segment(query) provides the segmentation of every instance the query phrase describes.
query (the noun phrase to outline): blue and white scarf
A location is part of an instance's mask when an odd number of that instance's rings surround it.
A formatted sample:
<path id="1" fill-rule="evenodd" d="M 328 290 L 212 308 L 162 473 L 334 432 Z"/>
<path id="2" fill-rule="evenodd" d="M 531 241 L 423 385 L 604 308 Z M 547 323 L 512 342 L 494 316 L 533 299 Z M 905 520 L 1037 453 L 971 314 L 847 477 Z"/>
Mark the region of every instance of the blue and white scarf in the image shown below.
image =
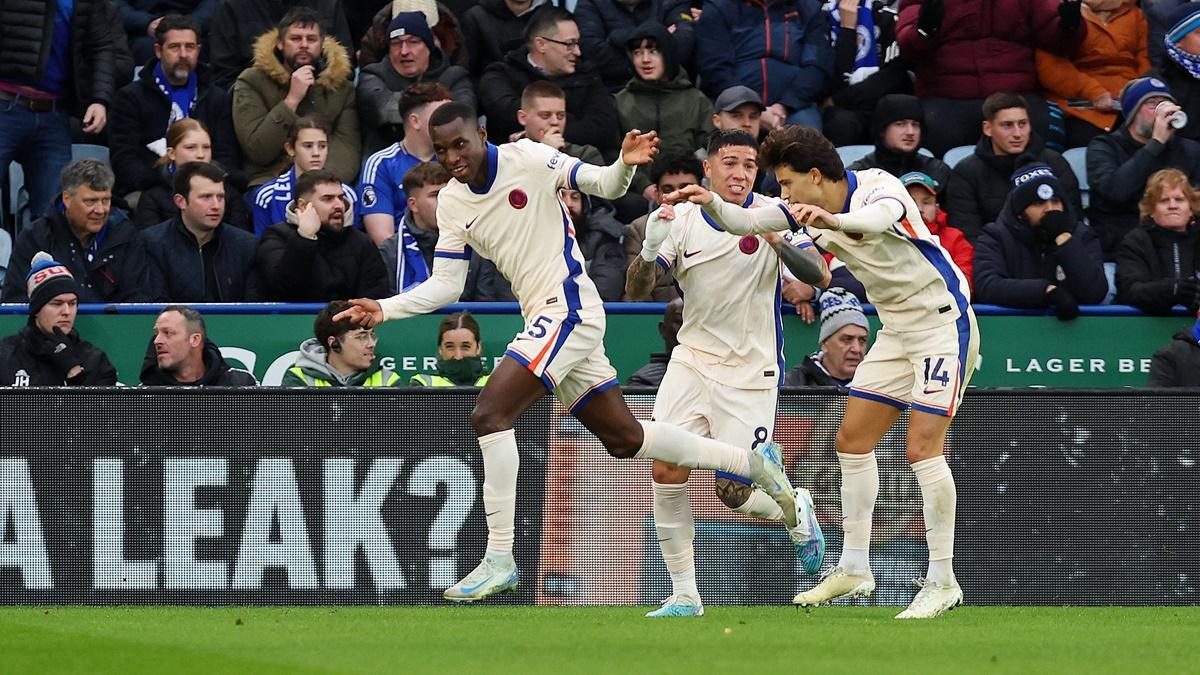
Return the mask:
<path id="1" fill-rule="evenodd" d="M 187 84 L 181 87 L 174 87 L 167 79 L 160 63 L 157 63 L 154 70 L 154 78 L 157 86 L 170 102 L 170 110 L 167 125 L 167 129 L 176 122 L 189 116 L 195 104 L 198 85 L 198 78 L 195 72 L 190 73 Z"/>
<path id="2" fill-rule="evenodd" d="M 400 229 L 401 236 L 398 243 L 397 268 L 397 286 L 398 292 L 404 292 L 428 279 L 430 272 L 416 239 L 410 232 L 406 223 L 402 222 Z"/>
<path id="3" fill-rule="evenodd" d="M 1171 59 L 1190 73 L 1193 78 L 1200 79 L 1200 56 L 1195 55 L 1184 51 L 1168 39 L 1166 42 L 1166 51 Z"/>
<path id="4" fill-rule="evenodd" d="M 857 39 L 855 58 L 851 72 L 842 74 L 847 79 L 847 83 L 852 85 L 861 82 L 878 71 L 880 66 L 876 32 L 870 0 L 864 0 L 859 4 L 857 23 L 855 30 Z M 840 14 L 837 0 L 830 0 L 824 7 L 831 20 L 831 43 L 836 45 L 840 29 Z"/>

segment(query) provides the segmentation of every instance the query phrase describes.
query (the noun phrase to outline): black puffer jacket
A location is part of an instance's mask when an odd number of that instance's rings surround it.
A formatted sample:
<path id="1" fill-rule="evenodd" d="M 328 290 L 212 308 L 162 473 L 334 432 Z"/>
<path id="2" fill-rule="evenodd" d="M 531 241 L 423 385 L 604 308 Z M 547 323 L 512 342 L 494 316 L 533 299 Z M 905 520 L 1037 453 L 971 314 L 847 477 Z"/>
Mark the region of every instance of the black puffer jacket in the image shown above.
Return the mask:
<path id="1" fill-rule="evenodd" d="M 97 102 L 107 105 L 111 102 L 122 79 L 118 72 L 118 51 L 125 62 L 132 63 L 122 31 L 113 32 L 113 23 L 119 28 L 120 21 L 116 10 L 108 0 L 75 0 L 71 21 L 70 46 L 71 82 L 68 89 L 68 101 L 75 115 L 80 118 L 88 105 Z M 0 0 L 0 79 L 14 78 L 35 82 L 43 78 L 51 49 L 56 7 L 56 2 L 29 0 Z"/>
<path id="2" fill-rule="evenodd" d="M 231 367 L 223 358 L 217 345 L 210 340 L 206 340 L 203 353 L 204 374 L 194 382 L 179 382 L 171 375 L 159 369 L 153 340 L 148 346 L 140 374 L 140 381 L 143 386 L 219 386 L 242 387 L 259 385 L 257 379 L 249 372 Z"/>
<path id="3" fill-rule="evenodd" d="M 469 50 L 469 73 L 477 80 L 489 64 L 503 61 L 507 53 L 521 46 L 524 30 L 539 5 L 536 1 L 525 13 L 519 16 L 514 15 L 504 0 L 482 0 L 462 14 L 462 28 Z"/>
<path id="4" fill-rule="evenodd" d="M 915 152 L 902 154 L 892 150 L 884 145 L 883 134 L 887 127 L 894 122 L 906 119 L 914 119 L 921 123 L 924 132 L 924 118 L 919 99 L 913 96 L 904 94 L 894 94 L 882 97 L 872 112 L 871 131 L 876 150 L 850 165 L 849 169 L 854 170 L 877 168 L 888 172 L 897 177 L 915 171 L 924 173 L 938 182 L 939 189 L 943 194 L 951 178 L 951 169 L 942 160 Z"/>
<path id="5" fill-rule="evenodd" d="M 843 387 L 848 386 L 848 382 L 844 383 L 836 381 L 825 369 L 817 359 L 821 352 L 816 352 L 805 357 L 801 363 L 786 372 L 784 379 L 783 386 L 804 387 L 827 386 L 838 386 Z"/>
<path id="6" fill-rule="evenodd" d="M 265 300 L 284 302 L 326 302 L 336 299 L 359 298 L 383 298 L 389 296 L 389 285 L 383 259 L 377 247 L 363 231 L 347 228 L 335 233 L 322 229 L 315 241 L 300 236 L 295 225 L 289 222 L 273 225 L 264 232 L 257 250 L 256 261 Z M 288 207 L 289 221 L 293 219 L 293 204 Z"/>
<path id="7" fill-rule="evenodd" d="M 420 82 L 435 82 L 444 86 L 453 95 L 453 100 L 477 109 L 475 94 L 468 71 L 463 67 L 450 63 L 440 49 L 434 48 L 430 52 L 428 69 L 418 78 L 403 77 L 393 66 L 388 58 L 362 68 L 357 86 L 357 108 L 364 137 L 364 156 L 386 147 L 404 135 L 403 122 L 399 109 L 400 96 L 407 87 Z"/>
<path id="8" fill-rule="evenodd" d="M 115 194 L 125 195 L 132 191 L 145 190 L 155 185 L 158 177 L 154 165 L 160 157 L 146 146 L 165 137 L 171 102 L 156 84 L 154 74 L 158 61 L 153 58 L 141 71 L 138 79 L 123 87 L 117 92 L 109 119 L 109 143 L 112 167 L 117 179 Z M 209 131 L 212 147 L 212 158 L 227 169 L 236 169 L 241 163 L 240 148 L 234 130 L 228 91 L 212 85 L 207 67 L 202 64 L 198 71 L 197 97 L 189 116 L 203 123 Z"/>
<path id="9" fill-rule="evenodd" d="M 226 302 L 251 302 L 259 299 L 255 259 L 258 240 L 253 234 L 224 224 L 219 225 L 212 240 L 201 250 L 194 236 L 188 231 L 179 217 L 175 217 L 143 232 L 154 287 L 158 293 L 157 301 L 177 303 Z M 211 254 L 216 286 L 210 289 L 205 276 L 204 257 Z"/>
<path id="10" fill-rule="evenodd" d="M 1169 344 L 1155 353 L 1152 358 L 1148 383 L 1149 387 L 1200 387 L 1200 341 L 1190 329 L 1176 333 Z"/>
<path id="11" fill-rule="evenodd" d="M 78 238 L 71 232 L 59 201 L 50 213 L 23 230 L 17 238 L 5 280 L 3 298 L 5 302 L 28 302 L 25 280 L 33 257 L 38 251 L 45 251 L 68 268 L 79 284 L 79 302 L 86 303 L 150 302 L 152 298 L 152 286 L 143 242 L 138 231 L 124 212 L 114 206 L 94 254 L 89 259 Z"/>
<path id="12" fill-rule="evenodd" d="M 1071 237 L 1065 244 L 1047 249 L 1038 242 L 1032 228 L 1013 214 L 1012 209 L 1006 205 L 999 220 L 986 226 L 976 246 L 974 272 L 974 302 L 1014 308 L 1041 308 L 1050 305 L 1046 290 L 1049 285 L 1064 286 L 1079 304 L 1094 304 L 1102 301 L 1108 289 L 1099 242 L 1091 228 L 1082 223 L 1076 223 Z"/>
<path id="13" fill-rule="evenodd" d="M 174 201 L 173 174 L 169 165 L 157 170 L 156 182 L 150 187 L 143 189 L 133 216 L 133 222 L 139 230 L 145 230 L 178 215 L 179 210 Z M 251 214 L 241 194 L 235 187 L 231 178 L 225 182 L 226 203 L 225 221 L 237 228 L 250 232 L 253 228 Z"/>
<path id="14" fill-rule="evenodd" d="M 603 152 L 616 151 L 620 145 L 618 114 L 613 97 L 607 90 L 594 69 L 581 59 L 574 74 L 557 77 L 548 77 L 533 67 L 529 61 L 526 48 L 522 47 L 509 53 L 504 61 L 492 64 L 486 68 L 479 82 L 478 91 L 482 112 L 487 115 L 489 138 L 496 144 L 507 142 L 512 134 L 522 130 L 516 120 L 523 90 L 534 81 L 547 80 L 559 85 L 565 91 L 567 119 L 564 137 L 567 142 L 582 145 L 592 145 Z"/>
<path id="15" fill-rule="evenodd" d="M 613 209 L 603 204 L 595 204 L 587 213 L 584 223 L 576 223 L 577 235 L 580 251 L 584 258 L 588 277 L 594 282 L 602 299 L 607 302 L 616 302 L 620 300 L 624 290 L 627 263 L 621 242 L 625 226 L 615 219 Z"/>
<path id="16" fill-rule="evenodd" d="M 1106 260 L 1115 260 L 1116 251 L 1125 235 L 1136 227 L 1140 219 L 1138 203 L 1143 195 L 1147 181 L 1153 173 L 1164 168 L 1175 168 L 1184 172 L 1193 184 L 1200 182 L 1200 143 L 1180 136 L 1174 137 L 1165 145 L 1153 140 L 1143 145 L 1132 138 L 1126 126 L 1112 133 L 1097 136 L 1088 144 L 1087 169 L 1090 194 L 1089 220 L 1100 238 Z"/>
<path id="17" fill-rule="evenodd" d="M 1047 164 L 1056 176 L 1076 213 L 1083 213 L 1078 180 L 1065 159 L 1058 153 L 1044 148 L 1042 140 L 1033 134 L 1024 153 L 1017 155 L 996 155 L 989 137 L 981 136 L 973 154 L 965 158 L 954 167 L 943 205 L 949 217 L 949 224 L 962 230 L 973 244 L 977 242 L 985 224 L 995 221 L 999 216 L 1012 189 L 1011 177 L 1020 167 L 1033 163 Z"/>
<path id="18" fill-rule="evenodd" d="M 0 340 L 0 387 L 11 386 L 62 386 L 66 384 L 65 375 L 47 356 L 58 343 L 32 324 L 24 327 L 15 334 Z M 83 372 L 76 381 L 69 383 L 73 386 L 111 386 L 117 383 L 117 372 L 103 351 L 81 338 L 77 331 L 73 330 L 66 335 L 66 340 L 74 344 Z"/>
<path id="19" fill-rule="evenodd" d="M 1150 314 L 1169 314 L 1173 305 L 1180 304 L 1195 312 L 1200 299 L 1196 293 L 1181 292 L 1177 283 L 1182 279 L 1200 279 L 1197 275 L 1200 258 L 1200 227 L 1193 223 L 1181 234 L 1147 222 L 1128 234 L 1117 251 L 1117 299 L 1119 303 L 1133 305 Z"/>

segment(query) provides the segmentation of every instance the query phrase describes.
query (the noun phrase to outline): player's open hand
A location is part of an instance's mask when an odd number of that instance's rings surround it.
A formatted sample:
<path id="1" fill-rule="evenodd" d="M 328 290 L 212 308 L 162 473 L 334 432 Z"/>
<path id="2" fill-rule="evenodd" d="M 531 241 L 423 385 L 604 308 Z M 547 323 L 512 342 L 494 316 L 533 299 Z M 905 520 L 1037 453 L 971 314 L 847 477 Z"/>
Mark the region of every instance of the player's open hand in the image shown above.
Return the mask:
<path id="1" fill-rule="evenodd" d="M 662 197 L 662 201 L 664 205 L 672 205 L 684 202 L 691 202 L 697 204 L 704 205 L 712 203 L 713 199 L 713 195 L 709 190 L 698 184 L 694 184 L 685 186 Z"/>
<path id="2" fill-rule="evenodd" d="M 633 166 L 650 164 L 657 154 L 660 140 L 656 131 L 651 131 L 643 133 L 635 129 L 627 133 L 622 141 L 621 156 L 625 164 Z"/>
<path id="3" fill-rule="evenodd" d="M 344 319 L 348 319 L 354 324 L 362 328 L 371 328 L 383 322 L 384 318 L 382 308 L 376 300 L 363 298 L 349 300 L 351 307 L 339 313 L 332 318 L 335 323 Z"/>
<path id="4" fill-rule="evenodd" d="M 835 230 L 839 228 L 839 221 L 837 216 L 818 206 L 806 204 L 789 204 L 788 209 L 794 219 L 802 226 L 820 229 Z"/>

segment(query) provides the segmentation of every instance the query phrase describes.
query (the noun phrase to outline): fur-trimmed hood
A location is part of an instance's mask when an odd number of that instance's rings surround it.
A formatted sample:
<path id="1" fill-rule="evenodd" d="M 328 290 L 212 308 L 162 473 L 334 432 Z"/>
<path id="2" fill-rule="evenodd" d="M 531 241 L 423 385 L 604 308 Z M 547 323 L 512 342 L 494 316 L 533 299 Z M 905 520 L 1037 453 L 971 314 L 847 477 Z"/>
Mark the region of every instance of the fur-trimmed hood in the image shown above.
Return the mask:
<path id="1" fill-rule="evenodd" d="M 348 53 L 344 47 L 332 36 L 327 36 L 323 39 L 321 58 L 324 64 L 314 84 L 330 91 L 352 84 L 353 71 Z M 291 75 L 275 48 L 279 33 L 278 29 L 272 29 L 256 38 L 253 53 L 253 66 L 261 70 L 281 87 L 288 87 Z"/>

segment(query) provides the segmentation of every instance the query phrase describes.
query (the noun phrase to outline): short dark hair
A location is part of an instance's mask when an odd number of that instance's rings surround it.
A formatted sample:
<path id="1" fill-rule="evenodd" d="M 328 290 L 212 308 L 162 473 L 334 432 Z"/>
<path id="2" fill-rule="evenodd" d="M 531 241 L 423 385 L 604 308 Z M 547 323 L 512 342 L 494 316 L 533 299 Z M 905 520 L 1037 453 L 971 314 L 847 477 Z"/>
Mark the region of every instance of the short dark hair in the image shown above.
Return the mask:
<path id="1" fill-rule="evenodd" d="M 315 26 L 323 40 L 324 36 L 324 29 L 322 25 L 322 15 L 314 9 L 306 6 L 297 6 L 287 12 L 277 25 L 278 39 L 284 40 L 288 31 L 292 26 L 306 27 Z"/>
<path id="2" fill-rule="evenodd" d="M 722 147 L 731 146 L 746 146 L 758 150 L 759 145 L 756 139 L 747 132 L 739 128 L 733 129 L 713 129 L 708 135 L 706 141 L 706 151 L 711 159 Z"/>
<path id="3" fill-rule="evenodd" d="M 294 147 L 298 139 L 299 132 L 306 129 L 314 129 L 323 131 L 326 135 L 327 139 L 332 136 L 332 127 L 322 119 L 314 115 L 306 115 L 297 119 L 292 125 L 285 140 L 286 143 L 290 143 Z"/>
<path id="4" fill-rule="evenodd" d="M 651 168 L 650 177 L 653 184 L 657 185 L 666 174 L 691 174 L 699 181 L 704 175 L 703 168 L 699 160 L 690 155 L 675 155 L 662 158 L 654 163 Z"/>
<path id="5" fill-rule="evenodd" d="M 178 30 L 190 30 L 195 34 L 197 42 L 199 42 L 201 33 L 200 27 L 198 23 L 192 19 L 186 16 L 175 14 L 169 14 L 162 17 L 155 29 L 154 34 L 155 43 L 161 46 L 165 44 L 166 35 L 169 31 Z"/>
<path id="6" fill-rule="evenodd" d="M 337 175 L 330 170 L 322 169 L 321 170 L 305 172 L 296 180 L 295 189 L 295 196 L 307 199 L 311 196 L 318 185 L 331 183 L 340 186 L 342 185 L 341 181 Z"/>
<path id="7" fill-rule="evenodd" d="M 198 176 L 214 182 L 224 184 L 226 177 L 225 172 L 211 163 L 192 161 L 177 167 L 172 183 L 173 193 L 184 197 L 185 201 L 189 199 L 192 178 Z"/>
<path id="8" fill-rule="evenodd" d="M 453 95 L 446 87 L 437 82 L 421 82 L 409 86 L 402 91 L 399 98 L 398 107 L 402 121 L 406 120 L 412 111 L 427 104 L 440 101 L 453 101 Z"/>
<path id="9" fill-rule="evenodd" d="M 524 109 L 530 107 L 535 99 L 540 98 L 549 98 L 565 100 L 565 92 L 558 84 L 544 80 L 537 80 L 526 86 L 521 95 L 521 108 Z"/>
<path id="10" fill-rule="evenodd" d="M 451 177 L 449 173 L 443 165 L 437 162 L 431 161 L 420 163 L 412 167 L 405 175 L 402 181 L 402 189 L 410 196 L 417 190 L 430 185 L 440 185 L 448 183 Z"/>
<path id="11" fill-rule="evenodd" d="M 474 109 L 464 103 L 453 101 L 438 108 L 430 117 L 428 126 L 431 128 L 448 124 L 460 119 L 478 125 L 478 117 Z"/>
<path id="12" fill-rule="evenodd" d="M 558 22 L 576 22 L 574 15 L 562 8 L 551 5 L 545 5 L 539 9 L 535 11 L 527 26 L 523 37 L 526 45 L 532 45 L 535 38 L 544 37 L 543 33 L 556 30 Z"/>
<path id="13" fill-rule="evenodd" d="M 1006 109 L 1019 108 L 1028 111 L 1028 105 L 1026 99 L 1020 95 L 1008 92 L 998 92 L 992 94 L 986 98 L 982 106 L 982 110 L 985 120 L 990 121 L 994 120 L 999 112 Z"/>
<path id="14" fill-rule="evenodd" d="M 158 317 L 170 312 L 179 312 L 183 317 L 189 334 L 199 333 L 203 339 L 207 340 L 207 331 L 206 324 L 202 315 L 194 309 L 185 305 L 167 305 L 159 312 Z"/>
<path id="15" fill-rule="evenodd" d="M 329 338 L 340 338 L 349 331 L 359 327 L 348 317 L 335 322 L 333 317 L 353 306 L 346 300 L 335 300 L 330 302 L 319 311 L 314 321 L 314 335 L 323 349 L 329 350 Z"/>
<path id="16" fill-rule="evenodd" d="M 786 125 L 770 132 L 761 147 L 758 160 L 760 167 L 769 168 L 786 165 L 794 171 L 806 173 L 815 167 L 826 179 L 839 180 L 845 177 L 845 167 L 833 144 L 819 131 L 814 128 L 796 125 Z"/>

